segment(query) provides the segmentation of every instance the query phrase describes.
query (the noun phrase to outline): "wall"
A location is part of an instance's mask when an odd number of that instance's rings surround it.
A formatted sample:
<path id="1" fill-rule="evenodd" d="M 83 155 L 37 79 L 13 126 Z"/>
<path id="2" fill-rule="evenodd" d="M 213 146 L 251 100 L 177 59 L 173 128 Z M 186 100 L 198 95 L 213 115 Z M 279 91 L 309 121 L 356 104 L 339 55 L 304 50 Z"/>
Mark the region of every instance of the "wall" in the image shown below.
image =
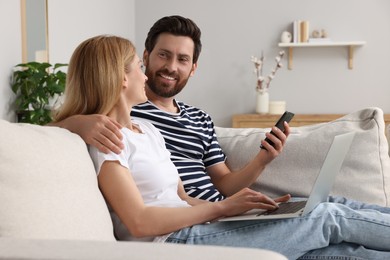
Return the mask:
<path id="1" fill-rule="evenodd" d="M 0 54 L 1 59 L 0 62 L 0 118 L 10 121 L 15 121 L 16 116 L 12 108 L 14 97 L 14 95 L 10 87 L 10 78 L 13 66 L 14 66 L 21 62 L 22 57 L 21 50 L 21 30 L 20 7 L 20 1 L 10 0 L 0 0 L 0 31 L 2 36 Z"/>
<path id="2" fill-rule="evenodd" d="M 179 14 L 193 19 L 202 30 L 203 50 L 200 57 L 198 70 L 179 98 L 205 110 L 213 117 L 216 124 L 222 126 L 230 126 L 232 115 L 236 113 L 253 113 L 255 109 L 255 77 L 250 59 L 251 55 L 260 55 L 263 50 L 267 60 L 264 69 L 265 73 L 269 72 L 274 64 L 274 58 L 280 49 L 277 45 L 282 31 L 290 28 L 292 21 L 298 19 L 310 21 L 311 28 L 325 28 L 333 40 L 342 41 L 362 40 L 368 43 L 364 46 L 356 49 L 354 57 L 354 70 L 349 70 L 347 66 L 348 51 L 343 47 L 294 49 L 293 70 L 287 70 L 287 63 L 284 59 L 285 67 L 278 72 L 270 88 L 270 100 L 286 100 L 288 109 L 296 113 L 348 113 L 369 106 L 377 106 L 390 114 L 390 79 L 389 68 L 390 50 L 388 42 L 390 41 L 390 1 L 386 0 L 316 0 L 299 0 L 289 1 L 277 0 L 215 1 L 201 0 L 194 2 L 179 0 L 168 0 L 162 1 L 145 0 L 136 2 L 136 33 L 137 47 L 141 49 L 148 30 L 156 20 L 166 15 Z"/>
<path id="3" fill-rule="evenodd" d="M 105 0 L 85 0 L 81 1 L 77 0 L 49 0 L 48 6 L 49 34 L 49 59 L 51 63 L 68 63 L 75 48 L 83 41 L 88 38 L 101 34 L 111 34 L 120 36 L 131 39 L 134 39 L 134 29 L 135 19 L 134 0 L 117 0 L 113 1 Z"/>
<path id="4" fill-rule="evenodd" d="M 68 63 L 71 55 L 73 51 L 79 43 L 89 37 L 101 34 L 113 34 L 125 37 L 130 39 L 134 39 L 134 27 L 135 21 L 134 0 L 117 0 L 113 1 L 103 0 L 85 0 L 81 1 L 75 0 L 48 0 L 49 46 L 49 59 L 50 63 Z M 15 121 L 16 117 L 12 107 L 15 97 L 11 90 L 9 82 L 13 66 L 22 62 L 21 45 L 21 31 L 20 0 L 0 0 L 0 26 L 3 37 L 0 52 L 1 61 L 0 66 L 0 118 L 10 121 Z"/>
<path id="5" fill-rule="evenodd" d="M 390 114 L 390 78 L 388 61 L 390 57 L 390 49 L 388 45 L 390 38 L 390 0 L 319 0 L 315 1 L 307 0 L 284 1 L 280 0 L 248 0 L 244 1 L 200 0 L 195 2 L 187 0 L 166 0 L 162 1 L 148 0 L 137 1 L 117 0 L 113 1 L 103 0 L 49 0 L 49 54 L 51 63 L 67 63 L 75 47 L 84 39 L 102 33 L 117 34 L 134 40 L 140 54 L 142 53 L 144 40 L 151 25 L 158 19 L 166 15 L 178 14 L 189 17 L 195 21 L 202 30 L 203 49 L 199 62 L 199 68 L 179 98 L 205 110 L 213 117 L 216 124 L 220 126 L 230 126 L 232 115 L 236 113 L 253 113 L 255 108 L 255 77 L 250 59 L 251 55 L 260 55 L 263 49 L 266 59 L 264 73 L 268 72 L 274 64 L 273 60 L 280 49 L 277 45 L 281 32 L 289 28 L 294 19 L 310 20 L 311 28 L 325 28 L 333 40 L 343 41 L 358 40 L 367 41 L 366 45 L 355 50 L 354 70 L 347 69 L 347 49 L 339 47 L 327 48 L 294 49 L 294 70 L 289 70 L 285 67 L 279 71 L 271 85 L 270 94 L 272 100 L 286 100 L 288 109 L 296 113 L 347 113 L 369 106 L 377 106 Z M 14 115 L 9 109 L 13 96 L 9 88 L 9 77 L 12 67 L 21 61 L 19 1 L 11 0 L 1 0 L 0 5 L 0 21 L 3 35 L 7 35 L 2 42 L 0 72 L 0 117 L 13 121 Z"/>

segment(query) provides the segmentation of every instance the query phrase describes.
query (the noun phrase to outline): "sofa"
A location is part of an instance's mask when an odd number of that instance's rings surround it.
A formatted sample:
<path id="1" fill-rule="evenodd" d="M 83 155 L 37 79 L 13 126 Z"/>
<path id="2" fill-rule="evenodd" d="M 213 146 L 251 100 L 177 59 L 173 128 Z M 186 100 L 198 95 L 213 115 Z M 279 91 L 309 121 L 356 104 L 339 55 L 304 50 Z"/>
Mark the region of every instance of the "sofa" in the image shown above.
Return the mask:
<path id="1" fill-rule="evenodd" d="M 355 137 L 334 184 L 331 194 L 361 201 L 390 207 L 390 166 L 389 149 L 390 125 L 385 126 L 383 111 L 376 107 L 369 107 L 346 115 L 334 121 L 312 125 L 291 128 L 291 133 L 281 154 L 269 164 L 252 186 L 253 189 L 258 190 L 272 197 L 279 196 L 288 193 L 297 197 L 308 197 L 334 136 L 338 134 L 350 131 L 356 132 Z M 222 128 L 216 127 L 219 142 L 227 156 L 227 164 L 233 170 L 241 168 L 259 151 L 259 142 L 270 129 L 258 129 Z"/>
<path id="2" fill-rule="evenodd" d="M 0 219 L 0 259 L 129 259 L 148 259 L 152 258 L 165 259 L 194 259 L 223 257 L 225 259 L 250 258 L 265 259 L 287 259 L 283 256 L 269 250 L 207 246 L 197 246 L 140 242 L 116 241 L 113 232 L 113 228 L 109 213 L 103 197 L 98 188 L 96 175 L 85 144 L 80 137 L 64 129 L 54 127 L 15 123 L 0 120 Z M 282 154 L 271 162 L 252 187 L 271 196 L 276 196 L 287 193 L 297 196 L 307 196 L 321 166 L 333 135 L 347 131 L 356 131 L 356 136 L 331 193 L 367 202 L 390 206 L 390 163 L 388 142 L 386 138 L 383 111 L 379 108 L 365 108 L 328 123 L 293 128 Z M 218 139 L 227 157 L 227 163 L 233 170 L 244 166 L 258 151 L 260 141 L 269 129 L 243 129 L 216 127 Z"/>

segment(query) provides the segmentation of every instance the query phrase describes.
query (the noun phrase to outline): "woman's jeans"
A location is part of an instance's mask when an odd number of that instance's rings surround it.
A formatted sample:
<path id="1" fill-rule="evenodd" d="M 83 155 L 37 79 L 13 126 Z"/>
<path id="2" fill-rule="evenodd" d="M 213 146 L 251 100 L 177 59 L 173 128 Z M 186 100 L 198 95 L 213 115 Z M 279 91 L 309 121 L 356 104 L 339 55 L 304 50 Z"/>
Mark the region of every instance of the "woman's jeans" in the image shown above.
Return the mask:
<path id="1" fill-rule="evenodd" d="M 328 203 L 320 203 L 310 214 L 302 217 L 279 220 L 216 222 L 185 228 L 170 235 L 166 242 L 175 243 L 240 247 L 246 247 L 266 249 L 278 252 L 286 256 L 290 259 L 296 259 L 302 256 L 302 259 L 390 259 L 390 208 L 369 205 L 342 198 L 335 198 L 331 197 Z"/>

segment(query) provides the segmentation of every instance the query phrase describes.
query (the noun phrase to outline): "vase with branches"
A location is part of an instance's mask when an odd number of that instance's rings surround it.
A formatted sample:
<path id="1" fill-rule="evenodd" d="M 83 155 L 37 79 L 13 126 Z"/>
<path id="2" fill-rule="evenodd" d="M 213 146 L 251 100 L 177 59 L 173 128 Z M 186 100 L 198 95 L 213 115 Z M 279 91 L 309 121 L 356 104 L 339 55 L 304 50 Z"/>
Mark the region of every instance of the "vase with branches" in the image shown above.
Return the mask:
<path id="1" fill-rule="evenodd" d="M 250 57 L 255 66 L 254 71 L 256 75 L 256 85 L 257 99 L 256 112 L 261 113 L 268 113 L 269 109 L 269 92 L 268 92 L 271 82 L 274 78 L 278 69 L 282 68 L 282 59 L 284 55 L 284 51 L 280 51 L 278 55 L 275 58 L 276 65 L 267 76 L 263 76 L 263 67 L 265 59 L 263 53 L 260 58 L 255 56 Z"/>

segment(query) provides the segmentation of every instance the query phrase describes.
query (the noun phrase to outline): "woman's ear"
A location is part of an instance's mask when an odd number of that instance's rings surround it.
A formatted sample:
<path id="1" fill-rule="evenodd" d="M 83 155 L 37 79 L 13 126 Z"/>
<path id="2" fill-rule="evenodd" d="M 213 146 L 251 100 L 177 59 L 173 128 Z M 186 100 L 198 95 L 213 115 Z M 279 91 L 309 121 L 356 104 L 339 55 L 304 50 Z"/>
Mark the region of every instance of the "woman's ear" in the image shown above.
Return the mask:
<path id="1" fill-rule="evenodd" d="M 122 84 L 122 88 L 124 88 L 124 89 L 128 87 L 128 78 L 126 74 L 125 73 L 124 78 Z"/>

